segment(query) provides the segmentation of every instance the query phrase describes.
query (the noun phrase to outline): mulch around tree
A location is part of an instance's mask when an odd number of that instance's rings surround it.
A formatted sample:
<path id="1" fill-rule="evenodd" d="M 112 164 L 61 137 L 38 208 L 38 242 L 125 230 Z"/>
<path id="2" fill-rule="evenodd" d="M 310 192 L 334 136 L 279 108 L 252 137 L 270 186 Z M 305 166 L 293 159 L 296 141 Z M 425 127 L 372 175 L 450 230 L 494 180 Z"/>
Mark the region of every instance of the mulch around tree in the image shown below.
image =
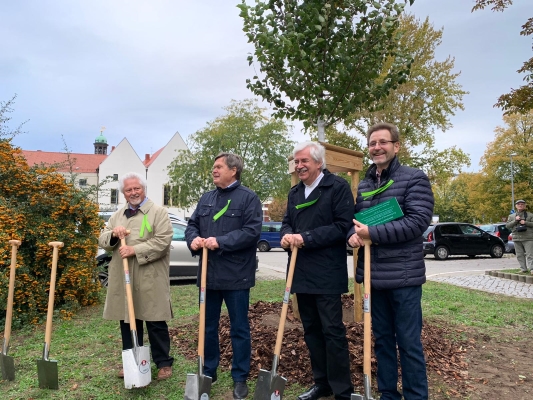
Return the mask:
<path id="1" fill-rule="evenodd" d="M 465 358 L 466 353 L 475 347 L 475 340 L 457 340 L 463 336 L 460 328 L 423 323 L 422 340 L 426 357 L 430 388 L 433 381 L 440 387 L 445 382 L 449 396 L 455 393 L 465 394 L 474 390 L 468 375 L 468 364 Z M 273 354 L 281 310 L 281 303 L 260 302 L 250 305 L 249 314 L 252 339 L 252 354 L 250 379 L 255 380 L 260 369 L 271 370 Z M 277 373 L 288 380 L 289 384 L 297 382 L 303 386 L 309 386 L 313 383 L 308 351 L 304 341 L 301 323 L 295 319 L 291 304 L 289 304 L 282 345 L 281 356 Z M 343 320 L 346 325 L 351 365 L 352 381 L 356 392 L 362 392 L 363 386 L 363 322 L 354 322 L 353 303 L 353 296 L 343 295 Z M 191 332 L 198 332 L 198 317 L 188 323 L 170 330 L 172 341 L 188 359 L 197 360 L 197 340 L 191 340 Z M 222 314 L 219 331 L 221 348 L 220 367 L 230 369 L 232 358 L 229 317 Z M 371 359 L 373 391 L 378 389 L 375 380 L 376 368 L 376 360 L 373 350 Z"/>

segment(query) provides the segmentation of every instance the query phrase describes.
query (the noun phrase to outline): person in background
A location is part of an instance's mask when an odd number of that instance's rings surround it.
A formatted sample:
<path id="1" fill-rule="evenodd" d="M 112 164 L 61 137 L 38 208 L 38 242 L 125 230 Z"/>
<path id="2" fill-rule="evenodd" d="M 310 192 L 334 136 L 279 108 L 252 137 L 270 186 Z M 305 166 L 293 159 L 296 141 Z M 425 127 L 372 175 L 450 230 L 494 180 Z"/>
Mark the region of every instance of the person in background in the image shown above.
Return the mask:
<path id="1" fill-rule="evenodd" d="M 126 299 L 124 280 L 123 259 L 128 259 L 139 346 L 143 344 L 143 320 L 146 324 L 153 360 L 159 370 L 157 378 L 162 381 L 172 376 L 172 367 L 174 359 L 170 355 L 170 339 L 167 321 L 173 318 L 170 297 L 169 268 L 169 254 L 173 231 L 166 209 L 155 204 L 146 197 L 146 181 L 137 173 L 127 173 L 119 179 L 119 189 L 124 194 L 127 204 L 112 215 L 99 238 L 99 246 L 105 250 L 114 252 L 108 268 L 109 279 L 103 317 L 107 319 L 120 321 L 123 350 L 133 348 Z M 120 246 L 121 238 L 126 238 L 126 246 Z M 117 375 L 121 378 L 125 376 L 122 368 Z"/>
<path id="2" fill-rule="evenodd" d="M 374 226 L 367 226 L 355 220 L 347 237 L 349 246 L 359 248 L 356 281 L 363 282 L 364 263 L 363 239 L 371 240 L 371 308 L 372 328 L 375 339 L 375 351 L 377 362 L 377 381 L 382 400 L 399 400 L 403 397 L 407 400 L 428 399 L 428 385 L 425 359 L 421 341 L 422 319 L 421 299 L 422 285 L 426 280 L 422 235 L 432 220 L 434 199 L 429 180 L 425 173 L 418 169 L 401 165 L 397 157 L 401 145 L 397 126 L 387 123 L 379 123 L 369 128 L 367 134 L 369 156 L 373 162 L 359 185 L 354 214 L 395 197 L 404 215 L 398 219 Z M 399 352 L 402 375 L 402 395 L 397 389 L 398 373 L 397 348 Z"/>
<path id="3" fill-rule="evenodd" d="M 297 294 L 298 307 L 304 330 L 304 338 L 309 351 L 314 385 L 304 393 L 298 396 L 298 400 L 314 400 L 334 394 L 336 400 L 349 400 L 353 391 L 350 372 L 349 354 L 345 328 L 342 318 L 342 306 L 341 295 L 348 291 L 347 259 L 346 254 L 346 235 L 351 225 L 354 202 L 350 187 L 346 180 L 330 173 L 326 168 L 324 146 L 315 142 L 305 142 L 297 144 L 293 151 L 294 163 L 300 182 L 289 191 L 287 208 L 281 227 L 281 244 L 283 248 L 299 247 L 291 292 Z M 289 263 L 292 254 L 289 250 Z"/>
<path id="4" fill-rule="evenodd" d="M 533 214 L 526 211 L 527 206 L 525 200 L 518 200 L 515 202 L 516 212 L 509 215 L 506 227 L 512 231 L 512 239 L 514 243 L 516 256 L 522 273 L 527 273 L 528 271 L 533 274 Z"/>
<path id="5" fill-rule="evenodd" d="M 230 320 L 230 331 L 233 353 L 231 373 L 234 382 L 233 399 L 242 399 L 248 396 L 247 378 L 249 374 L 251 355 L 251 337 L 248 315 L 250 288 L 255 285 L 256 249 L 262 226 L 262 207 L 258 196 L 250 189 L 241 185 L 240 180 L 244 162 L 240 156 L 229 153 L 220 153 L 215 159 L 212 171 L 213 182 L 217 189 L 208 192 L 203 195 L 190 219 L 185 233 L 188 246 L 192 254 L 202 256 L 202 250 L 205 246 L 209 251 L 207 272 L 205 341 L 204 360 L 204 374 L 211 377 L 214 383 L 217 379 L 217 370 L 220 358 L 219 337 L 219 324 L 222 301 L 226 304 Z"/>

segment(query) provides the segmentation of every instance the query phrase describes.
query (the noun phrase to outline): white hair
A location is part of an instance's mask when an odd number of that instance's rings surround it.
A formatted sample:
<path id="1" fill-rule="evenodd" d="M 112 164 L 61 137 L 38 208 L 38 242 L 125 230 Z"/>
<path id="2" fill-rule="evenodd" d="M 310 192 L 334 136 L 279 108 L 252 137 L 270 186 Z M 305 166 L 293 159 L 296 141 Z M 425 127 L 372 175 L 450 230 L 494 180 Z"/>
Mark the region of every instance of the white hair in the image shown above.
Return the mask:
<path id="1" fill-rule="evenodd" d="M 143 188 L 143 189 L 146 194 L 147 188 L 147 184 L 145 179 L 140 175 L 134 172 L 129 172 L 122 176 L 119 180 L 119 189 L 121 193 L 124 193 L 124 185 L 126 180 L 131 179 L 136 179 L 140 182 L 139 183 Z"/>
<path id="2" fill-rule="evenodd" d="M 325 149 L 320 143 L 311 141 L 302 142 L 297 144 L 294 148 L 292 153 L 294 158 L 297 153 L 307 148 L 310 148 L 310 154 L 313 159 L 317 162 L 322 164 L 322 170 L 326 168 L 326 164 Z"/>

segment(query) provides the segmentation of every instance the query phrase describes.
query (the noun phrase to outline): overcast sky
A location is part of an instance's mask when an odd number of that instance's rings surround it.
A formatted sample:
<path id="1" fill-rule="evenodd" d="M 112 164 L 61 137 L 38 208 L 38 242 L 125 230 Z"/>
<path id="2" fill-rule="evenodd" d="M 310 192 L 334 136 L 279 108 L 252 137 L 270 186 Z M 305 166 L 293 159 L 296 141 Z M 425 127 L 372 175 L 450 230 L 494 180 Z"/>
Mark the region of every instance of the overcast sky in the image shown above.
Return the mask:
<path id="1" fill-rule="evenodd" d="M 243 34 L 236 1 L 216 0 L 189 1 L 179 0 L 0 0 L 2 19 L 0 26 L 0 101 L 7 101 L 16 93 L 12 127 L 25 120 L 24 134 L 15 138 L 14 143 L 26 150 L 63 151 L 62 134 L 71 152 L 93 153 L 93 143 L 103 125 L 109 145 L 116 145 L 126 136 L 141 159 L 163 147 L 177 130 L 184 139 L 223 113 L 231 99 L 241 100 L 253 97 L 244 82 L 255 74 L 245 58 L 253 50 Z M 437 135 L 437 146 L 441 149 L 456 144 L 472 157 L 471 171 L 475 171 L 488 142 L 493 140 L 495 127 L 502 124 L 502 111 L 493 107 L 499 95 L 522 85 L 522 77 L 515 72 L 531 55 L 532 39 L 518 35 L 522 26 L 533 13 L 532 0 L 518 0 L 505 12 L 497 13 L 487 10 L 470 13 L 474 0 L 416 0 L 410 11 L 423 20 L 427 15 L 437 30 L 444 26 L 443 44 L 437 49 L 437 60 L 443 60 L 449 55 L 455 57 L 455 71 L 461 71 L 459 82 L 470 94 L 464 97 L 465 110 L 452 117 L 453 129 Z M 305 137 L 296 129 L 293 139 L 301 140 Z"/>

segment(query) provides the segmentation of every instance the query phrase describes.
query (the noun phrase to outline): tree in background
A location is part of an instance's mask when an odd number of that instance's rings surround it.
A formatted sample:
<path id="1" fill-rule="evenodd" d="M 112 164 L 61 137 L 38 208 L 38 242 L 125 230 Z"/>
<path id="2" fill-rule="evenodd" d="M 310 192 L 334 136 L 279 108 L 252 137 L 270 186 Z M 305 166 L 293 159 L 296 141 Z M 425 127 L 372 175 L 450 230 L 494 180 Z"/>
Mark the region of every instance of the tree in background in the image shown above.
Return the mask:
<path id="1" fill-rule="evenodd" d="M 495 139 L 488 144 L 480 163 L 481 172 L 472 174 L 462 174 L 433 186 L 435 197 L 435 214 L 439 215 L 441 221 L 457 221 L 487 223 L 500 222 L 507 218 L 513 205 L 512 200 L 510 155 L 513 154 L 513 176 L 515 199 L 524 199 L 529 203 L 533 202 L 533 165 L 530 158 L 533 153 L 533 110 L 526 114 L 503 115 L 505 126 L 498 126 L 495 130 Z"/>
<path id="2" fill-rule="evenodd" d="M 255 53 L 247 58 L 251 66 L 255 59 L 260 66 L 261 77 L 255 75 L 252 80 L 247 80 L 247 87 L 255 94 L 260 96 L 274 106 L 275 116 L 301 120 L 307 130 L 316 124 L 318 128 L 318 139 L 324 141 L 324 128 L 343 121 L 348 115 L 374 105 L 392 89 L 405 80 L 412 57 L 398 47 L 398 19 L 405 5 L 392 0 L 319 0 L 257 1 L 255 6 L 250 6 L 243 0 L 239 6 L 248 40 L 255 45 Z M 393 60 L 384 70 L 387 60 Z"/>
<path id="3" fill-rule="evenodd" d="M 269 205 L 268 210 L 269 208 L 269 214 L 271 221 L 274 221 L 281 222 L 283 218 L 287 208 L 287 197 L 285 196 L 286 197 L 274 198 L 272 201 Z"/>
<path id="4" fill-rule="evenodd" d="M 510 93 L 501 95 L 498 100 L 495 106 L 503 109 L 506 114 L 519 113 L 526 113 L 533 109 L 533 57 L 523 63 L 525 64 L 516 72 L 526 74 L 523 80 L 528 83 L 516 89 L 511 89 Z M 481 10 L 492 5 L 491 11 L 504 11 L 508 6 L 512 5 L 512 0 L 475 0 L 476 4 L 471 11 Z M 533 35 L 533 17 L 528 19 L 522 27 L 520 35 L 525 36 Z"/>
<path id="5" fill-rule="evenodd" d="M 208 123 L 207 127 L 195 133 L 188 138 L 187 143 L 189 150 L 180 150 L 169 167 L 169 177 L 171 181 L 173 204 L 186 207 L 196 203 L 204 192 L 214 189 L 211 174 L 215 156 L 222 152 L 230 152 L 240 155 L 244 161 L 244 168 L 241 178 L 243 184 L 256 192 L 262 202 L 268 199 L 286 195 L 290 188 L 290 178 L 288 174 L 287 161 L 294 144 L 289 138 L 289 127 L 285 122 L 264 116 L 264 109 L 260 108 L 254 100 L 234 101 L 225 109 L 227 114 Z"/>
<path id="6" fill-rule="evenodd" d="M 11 248 L 8 241 L 15 238 L 22 242 L 18 251 L 14 301 L 13 322 L 15 327 L 25 323 L 40 323 L 47 313 L 48 295 L 52 258 L 52 248 L 47 244 L 52 241 L 62 241 L 65 245 L 60 251 L 58 266 L 55 302 L 55 309 L 62 318 L 68 319 L 82 306 L 97 303 L 100 286 L 97 276 L 96 256 L 97 240 L 102 224 L 98 214 L 98 206 L 86 198 L 85 194 L 66 182 L 64 176 L 55 172 L 53 168 L 39 166 L 29 167 L 19 148 L 14 147 L 11 143 L 12 135 L 19 130 L 12 131 L 5 125 L 8 120 L 4 112 L 11 111 L 12 101 L 3 104 L 0 113 L 1 131 L 7 133 L 0 140 L 0 304 L 7 304 L 7 294 Z"/>
<path id="7" fill-rule="evenodd" d="M 470 198 L 470 192 L 477 179 L 479 174 L 466 173 L 462 173 L 457 176 L 450 178 L 446 182 L 442 181 L 437 185 L 432 185 L 435 201 L 434 214 L 439 216 L 439 222 L 464 222 L 473 223 L 476 217 L 472 211 L 473 207 Z"/>
<path id="8" fill-rule="evenodd" d="M 362 135 L 363 141 L 362 148 L 366 149 L 366 131 L 369 126 L 381 121 L 385 121 L 396 124 L 400 130 L 402 144 L 399 155 L 403 164 L 419 168 L 425 171 L 433 184 L 448 182 L 450 178 L 459 173 L 463 167 L 470 165 L 470 159 L 463 151 L 454 146 L 440 151 L 435 148 L 435 131 L 439 130 L 444 132 L 452 127 L 450 120 L 457 109 L 464 110 L 462 98 L 466 93 L 456 81 L 460 73 L 453 73 L 454 58 L 450 57 L 438 62 L 435 58 L 436 48 L 441 44 L 443 29 L 436 30 L 427 18 L 422 22 L 411 15 L 400 17 L 398 31 L 400 53 L 412 54 L 413 61 L 406 81 L 391 91 L 368 109 L 356 112 L 346 121 L 347 127 Z M 383 76 L 394 61 L 391 56 L 384 66 Z M 328 140 L 331 144 L 338 144 L 333 140 Z"/>

